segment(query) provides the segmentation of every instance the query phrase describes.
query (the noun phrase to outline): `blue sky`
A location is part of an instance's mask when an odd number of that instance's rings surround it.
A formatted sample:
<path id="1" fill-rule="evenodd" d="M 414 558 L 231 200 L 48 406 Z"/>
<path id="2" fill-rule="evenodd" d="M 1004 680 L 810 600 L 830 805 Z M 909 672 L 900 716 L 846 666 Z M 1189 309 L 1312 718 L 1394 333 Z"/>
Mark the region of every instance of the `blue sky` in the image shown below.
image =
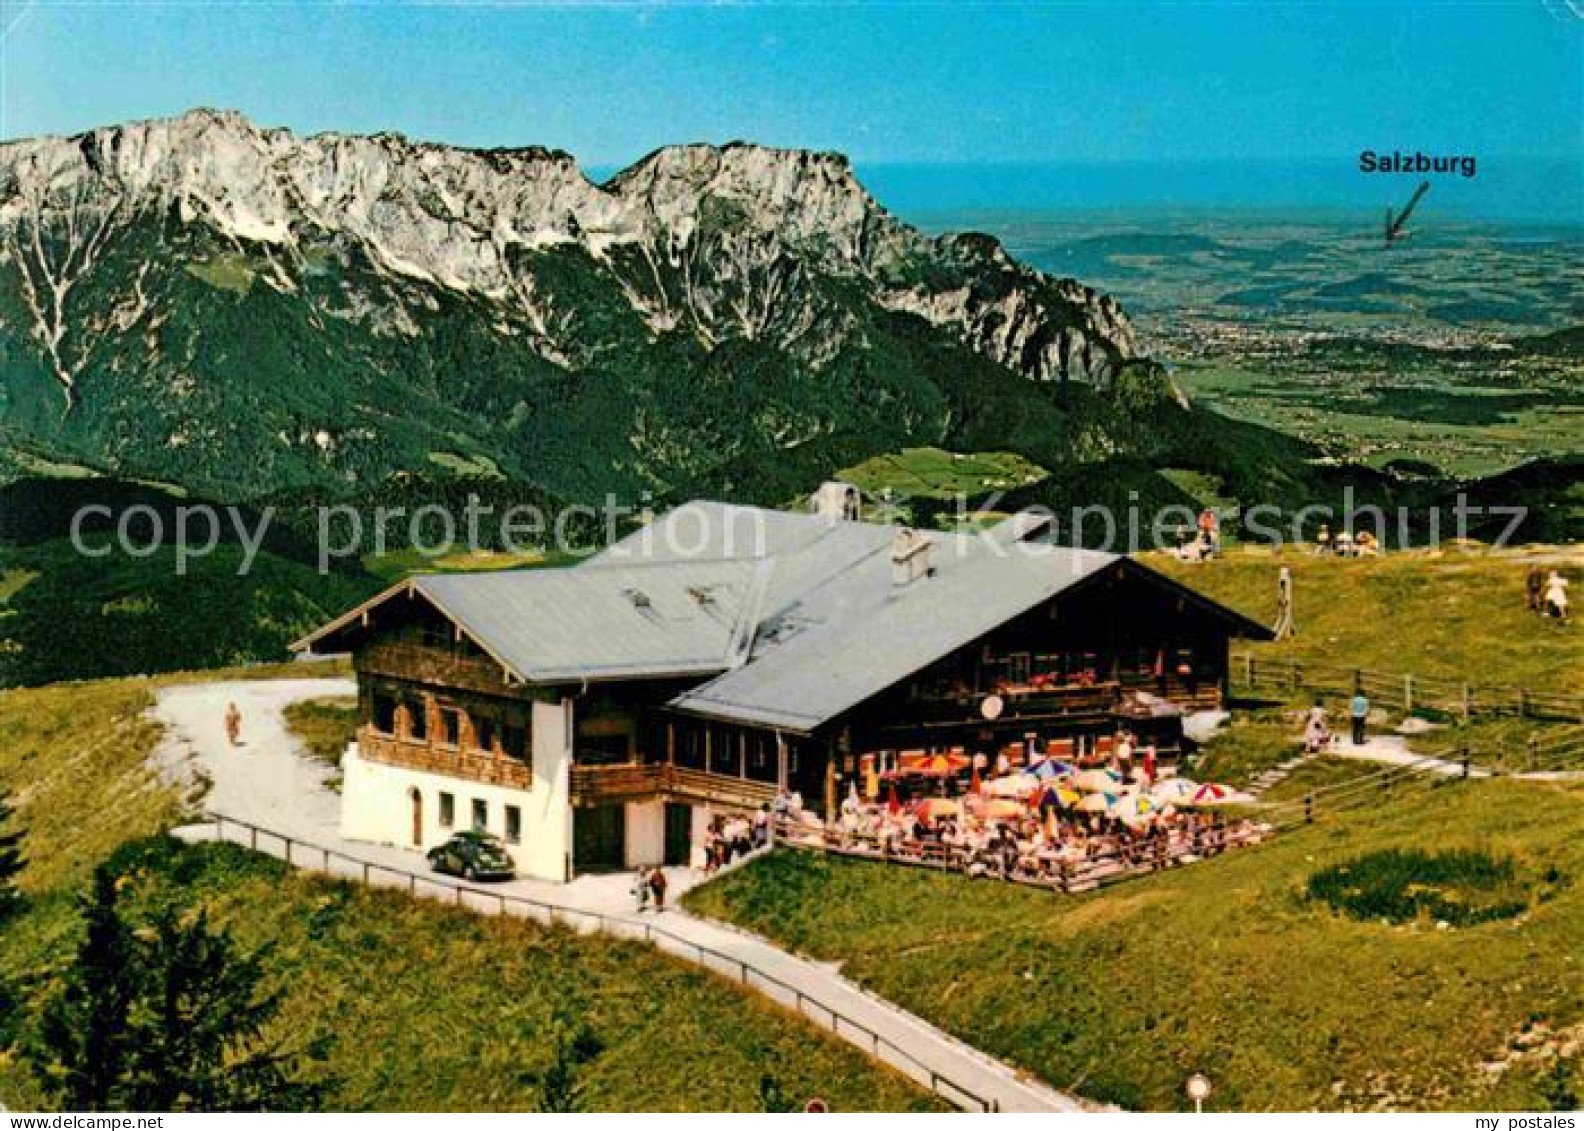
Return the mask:
<path id="1" fill-rule="evenodd" d="M 543 144 L 573 151 L 588 166 L 617 166 L 669 142 L 744 138 L 771 144 L 844 150 L 862 164 L 958 162 L 1080 162 L 1347 158 L 1365 148 L 1405 148 L 1584 161 L 1584 25 L 1560 0 L 1448 4 L 1115 4 L 942 2 L 666 4 L 141 3 L 6 0 L 0 132 L 9 137 L 65 131 L 204 105 L 238 108 L 260 122 L 302 130 L 399 131 L 415 137 L 471 145 Z"/>

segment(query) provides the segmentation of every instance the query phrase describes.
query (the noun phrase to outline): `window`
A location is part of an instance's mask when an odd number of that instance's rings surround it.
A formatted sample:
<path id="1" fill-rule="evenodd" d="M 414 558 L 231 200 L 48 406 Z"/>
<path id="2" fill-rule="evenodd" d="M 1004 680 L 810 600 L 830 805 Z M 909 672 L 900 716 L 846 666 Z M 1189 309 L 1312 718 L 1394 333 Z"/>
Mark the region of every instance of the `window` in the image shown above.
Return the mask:
<path id="1" fill-rule="evenodd" d="M 442 828 L 449 829 L 454 826 L 455 816 L 455 801 L 453 793 L 441 792 L 439 796 L 439 824 Z"/>
<path id="2" fill-rule="evenodd" d="M 493 720 L 488 718 L 474 718 L 475 739 L 477 747 L 482 750 L 489 751 L 493 749 L 495 733 L 495 724 Z"/>
<path id="3" fill-rule="evenodd" d="M 486 831 L 488 822 L 488 806 L 486 801 L 481 799 L 472 799 L 472 828 L 476 831 Z"/>
<path id="4" fill-rule="evenodd" d="M 502 743 L 503 751 L 507 756 L 521 760 L 525 760 L 529 757 L 528 740 L 528 732 L 525 727 L 516 725 L 507 725 L 502 728 Z"/>
<path id="5" fill-rule="evenodd" d="M 439 731 L 436 739 L 441 745 L 454 746 L 459 744 L 460 722 L 460 712 L 452 708 L 443 708 L 438 711 Z"/>
<path id="6" fill-rule="evenodd" d="M 415 740 L 422 741 L 426 739 L 427 731 L 427 711 L 426 706 L 422 701 L 410 702 L 405 704 L 409 717 L 409 736 Z"/>
<path id="7" fill-rule="evenodd" d="M 518 806 L 508 805 L 505 809 L 505 840 L 511 844 L 519 844 L 521 840 L 521 811 Z"/>
<path id="8" fill-rule="evenodd" d="M 372 695 L 371 721 L 374 731 L 388 735 L 396 733 L 396 700 L 390 695 L 377 692 Z"/>

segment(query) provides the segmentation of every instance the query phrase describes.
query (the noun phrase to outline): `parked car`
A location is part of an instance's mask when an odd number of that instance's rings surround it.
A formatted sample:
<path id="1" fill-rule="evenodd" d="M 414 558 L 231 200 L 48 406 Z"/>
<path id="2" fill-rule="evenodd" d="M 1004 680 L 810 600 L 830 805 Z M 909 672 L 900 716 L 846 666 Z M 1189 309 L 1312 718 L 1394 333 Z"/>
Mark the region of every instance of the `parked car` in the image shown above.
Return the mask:
<path id="1" fill-rule="evenodd" d="M 456 833 L 447 842 L 430 850 L 427 856 L 431 867 L 438 872 L 459 876 L 469 880 L 508 880 L 514 878 L 514 866 L 510 855 L 501 839 L 489 833 L 469 830 Z"/>

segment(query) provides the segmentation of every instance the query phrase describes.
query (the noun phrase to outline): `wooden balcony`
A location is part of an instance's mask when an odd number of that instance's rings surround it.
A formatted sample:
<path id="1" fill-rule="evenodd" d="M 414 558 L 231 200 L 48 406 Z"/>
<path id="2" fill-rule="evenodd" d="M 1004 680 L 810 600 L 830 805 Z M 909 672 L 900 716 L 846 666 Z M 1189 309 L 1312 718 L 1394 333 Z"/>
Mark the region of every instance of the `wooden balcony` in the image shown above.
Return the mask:
<path id="1" fill-rule="evenodd" d="M 1164 681 L 1152 674 L 1138 673 L 1124 673 L 1121 678 L 1122 686 L 1127 689 L 1144 691 L 1158 695 L 1178 705 L 1188 712 L 1222 709 L 1223 701 L 1222 689 L 1216 682 L 1202 680 L 1192 685 L 1187 681 L 1175 675 L 1166 677 Z"/>
<path id="2" fill-rule="evenodd" d="M 354 662 L 358 671 L 434 686 L 465 689 L 494 695 L 519 694 L 521 689 L 508 685 L 504 671 L 493 659 L 481 656 L 461 656 L 444 649 L 426 647 L 415 643 L 376 639 L 357 652 Z"/>
<path id="3" fill-rule="evenodd" d="M 532 773 L 528 762 L 480 750 L 432 745 L 422 741 L 403 739 L 373 731 L 365 726 L 358 730 L 359 753 L 369 761 L 507 788 L 528 789 L 532 783 Z"/>
<path id="4" fill-rule="evenodd" d="M 777 787 L 769 783 L 664 764 L 633 763 L 603 766 L 574 766 L 571 771 L 571 792 L 574 805 L 585 806 L 657 799 L 691 803 L 707 803 L 754 810 L 774 799 Z"/>

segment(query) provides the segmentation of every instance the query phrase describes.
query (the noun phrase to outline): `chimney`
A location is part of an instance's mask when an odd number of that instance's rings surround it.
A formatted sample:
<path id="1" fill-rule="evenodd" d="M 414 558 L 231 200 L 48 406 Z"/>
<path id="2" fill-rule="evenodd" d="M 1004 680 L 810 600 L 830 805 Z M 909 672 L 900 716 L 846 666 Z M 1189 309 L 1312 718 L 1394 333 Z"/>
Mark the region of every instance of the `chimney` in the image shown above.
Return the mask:
<path id="1" fill-rule="evenodd" d="M 811 507 L 815 514 L 830 521 L 857 521 L 860 517 L 861 495 L 857 488 L 851 484 L 838 481 L 825 481 L 811 497 Z"/>
<path id="2" fill-rule="evenodd" d="M 891 554 L 893 583 L 897 587 L 904 587 L 919 579 L 933 575 L 930 552 L 932 543 L 926 536 L 910 528 L 903 528 L 896 536 L 893 542 Z"/>

